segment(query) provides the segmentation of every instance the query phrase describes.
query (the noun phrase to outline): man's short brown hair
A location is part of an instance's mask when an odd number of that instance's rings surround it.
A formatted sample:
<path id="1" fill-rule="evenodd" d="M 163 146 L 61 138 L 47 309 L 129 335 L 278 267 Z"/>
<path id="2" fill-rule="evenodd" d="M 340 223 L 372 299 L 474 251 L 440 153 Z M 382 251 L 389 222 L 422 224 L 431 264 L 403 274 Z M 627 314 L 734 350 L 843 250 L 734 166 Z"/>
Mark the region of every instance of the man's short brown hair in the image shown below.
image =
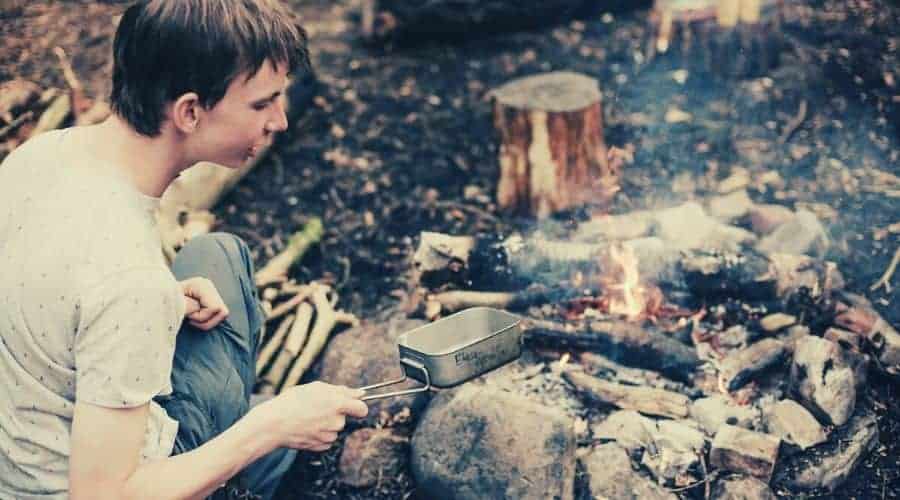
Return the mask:
<path id="1" fill-rule="evenodd" d="M 286 66 L 290 73 L 310 70 L 306 33 L 293 16 L 278 0 L 143 0 L 126 9 L 117 29 L 113 50 L 114 62 L 111 108 L 138 132 L 148 136 L 157 136 L 164 121 L 164 106 L 187 92 L 197 92 L 204 107 L 211 108 L 221 100 L 234 78 L 245 73 L 251 78 L 267 60 Z"/>

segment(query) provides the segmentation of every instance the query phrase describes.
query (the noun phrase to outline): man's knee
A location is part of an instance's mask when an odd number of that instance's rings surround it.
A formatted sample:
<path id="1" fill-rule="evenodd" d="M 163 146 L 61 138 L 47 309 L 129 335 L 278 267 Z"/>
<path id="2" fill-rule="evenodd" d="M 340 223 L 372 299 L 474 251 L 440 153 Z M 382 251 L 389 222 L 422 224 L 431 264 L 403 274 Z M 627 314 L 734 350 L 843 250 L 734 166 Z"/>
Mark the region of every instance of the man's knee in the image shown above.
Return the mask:
<path id="1" fill-rule="evenodd" d="M 251 276 L 253 272 L 249 249 L 246 243 L 240 238 L 233 234 L 222 232 L 215 232 L 197 236 L 188 241 L 178 254 L 175 261 L 176 265 L 180 261 L 191 261 L 197 259 L 208 262 L 211 257 L 222 256 L 235 268 Z"/>

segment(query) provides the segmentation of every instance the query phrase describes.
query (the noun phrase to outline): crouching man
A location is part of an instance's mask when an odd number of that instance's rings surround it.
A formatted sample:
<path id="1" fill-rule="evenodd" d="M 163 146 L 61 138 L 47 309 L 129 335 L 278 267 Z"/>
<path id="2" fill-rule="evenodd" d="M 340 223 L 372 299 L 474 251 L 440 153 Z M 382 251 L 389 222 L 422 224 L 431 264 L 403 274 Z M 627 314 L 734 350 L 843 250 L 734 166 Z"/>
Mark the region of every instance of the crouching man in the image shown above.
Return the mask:
<path id="1" fill-rule="evenodd" d="M 193 239 L 179 254 L 171 269 L 164 264 L 153 214 L 162 193 L 180 172 L 204 159 L 237 169 L 287 126 L 283 98 L 289 74 L 309 70 L 305 34 L 276 0 L 149 0 L 130 7 L 121 18 L 114 42 L 113 115 L 102 124 L 45 133 L 23 144 L 0 165 L 0 467 L 0 499 L 141 499 L 225 498 L 238 491 L 269 499 L 299 450 L 328 450 L 349 417 L 365 417 L 367 409 L 358 390 L 318 383 L 295 387 L 270 400 L 249 408 L 262 317 L 256 300 L 251 259 L 242 240 L 218 233 Z"/>

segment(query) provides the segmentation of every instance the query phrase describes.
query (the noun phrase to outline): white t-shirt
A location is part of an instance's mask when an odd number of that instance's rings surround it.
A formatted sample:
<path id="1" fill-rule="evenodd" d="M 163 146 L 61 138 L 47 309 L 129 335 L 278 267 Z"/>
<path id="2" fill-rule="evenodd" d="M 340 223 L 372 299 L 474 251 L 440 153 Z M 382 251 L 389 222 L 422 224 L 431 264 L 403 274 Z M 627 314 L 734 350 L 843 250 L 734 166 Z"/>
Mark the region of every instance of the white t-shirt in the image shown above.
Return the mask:
<path id="1" fill-rule="evenodd" d="M 108 167 L 88 166 L 72 159 L 78 156 L 69 130 L 49 132 L 34 138 L 10 154 L 0 166 L 0 499 L 67 499 L 71 425 L 75 399 L 104 407 L 127 408 L 150 403 L 150 415 L 141 459 L 145 461 L 170 455 L 178 425 L 151 398 L 171 392 L 170 378 L 176 335 L 185 311 L 180 287 L 164 262 L 153 212 L 160 200 L 143 195 Z"/>

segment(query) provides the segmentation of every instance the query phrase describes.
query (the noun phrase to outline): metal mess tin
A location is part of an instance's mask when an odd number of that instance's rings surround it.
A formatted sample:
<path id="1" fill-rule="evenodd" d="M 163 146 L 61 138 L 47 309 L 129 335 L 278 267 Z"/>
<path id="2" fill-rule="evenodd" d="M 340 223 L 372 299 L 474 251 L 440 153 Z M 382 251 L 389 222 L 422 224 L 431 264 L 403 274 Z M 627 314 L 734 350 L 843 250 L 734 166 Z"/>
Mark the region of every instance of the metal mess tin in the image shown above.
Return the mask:
<path id="1" fill-rule="evenodd" d="M 522 331 L 520 318 L 505 311 L 484 307 L 473 307 L 406 332 L 398 337 L 398 345 L 400 361 L 404 374 L 401 378 L 360 388 L 367 392 L 399 383 L 411 378 L 423 383 L 423 387 L 363 396 L 363 401 L 428 391 L 431 387 L 446 388 L 458 385 L 518 358 L 521 353 Z"/>

